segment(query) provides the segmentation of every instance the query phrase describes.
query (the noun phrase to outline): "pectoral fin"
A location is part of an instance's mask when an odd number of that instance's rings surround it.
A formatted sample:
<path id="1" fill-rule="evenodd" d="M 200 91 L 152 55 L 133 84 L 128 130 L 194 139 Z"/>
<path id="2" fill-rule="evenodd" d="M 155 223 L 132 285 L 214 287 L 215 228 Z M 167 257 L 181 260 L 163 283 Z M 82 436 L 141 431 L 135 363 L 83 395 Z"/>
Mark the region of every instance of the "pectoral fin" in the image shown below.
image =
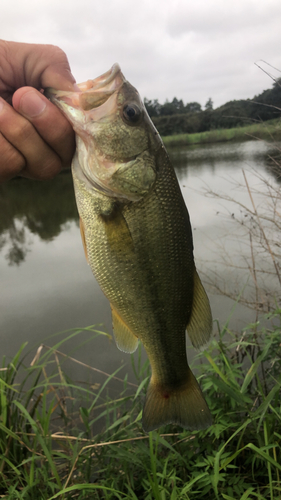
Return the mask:
<path id="1" fill-rule="evenodd" d="M 104 214 L 101 217 L 104 224 L 104 231 L 105 231 L 107 240 L 112 252 L 116 255 L 125 255 L 129 253 L 134 251 L 134 245 L 131 233 L 125 218 L 122 213 L 122 212 L 117 205 L 108 216 Z"/>
<path id="2" fill-rule="evenodd" d="M 194 347 L 198 349 L 202 347 L 209 342 L 212 332 L 212 316 L 208 297 L 203 286 L 195 268 L 194 269 L 194 285 L 193 302 L 191 316 L 189 322 L 187 326 L 187 332 L 192 343 Z"/>
<path id="3" fill-rule="evenodd" d="M 114 334 L 117 346 L 121 351 L 128 353 L 133 353 L 137 349 L 138 343 L 138 339 L 130 330 L 114 308 L 111 305 L 113 326 Z"/>

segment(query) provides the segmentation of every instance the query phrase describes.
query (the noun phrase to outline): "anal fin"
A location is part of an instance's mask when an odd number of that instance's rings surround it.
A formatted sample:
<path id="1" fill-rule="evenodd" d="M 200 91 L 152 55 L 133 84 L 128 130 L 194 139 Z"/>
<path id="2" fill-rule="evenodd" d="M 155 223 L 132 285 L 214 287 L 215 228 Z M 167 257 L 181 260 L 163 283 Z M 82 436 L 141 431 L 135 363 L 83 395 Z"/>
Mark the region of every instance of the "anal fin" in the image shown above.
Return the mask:
<path id="1" fill-rule="evenodd" d="M 194 347 L 198 349 L 206 345 L 210 340 L 212 332 L 212 315 L 208 297 L 202 284 L 197 272 L 194 267 L 194 279 L 193 300 L 191 316 L 189 322 L 187 326 L 187 332 L 190 339 Z"/>
<path id="2" fill-rule="evenodd" d="M 116 342 L 118 348 L 122 351 L 128 353 L 133 353 L 137 349 L 138 343 L 138 339 L 131 331 L 119 315 L 115 309 L 111 305 L 114 335 Z"/>

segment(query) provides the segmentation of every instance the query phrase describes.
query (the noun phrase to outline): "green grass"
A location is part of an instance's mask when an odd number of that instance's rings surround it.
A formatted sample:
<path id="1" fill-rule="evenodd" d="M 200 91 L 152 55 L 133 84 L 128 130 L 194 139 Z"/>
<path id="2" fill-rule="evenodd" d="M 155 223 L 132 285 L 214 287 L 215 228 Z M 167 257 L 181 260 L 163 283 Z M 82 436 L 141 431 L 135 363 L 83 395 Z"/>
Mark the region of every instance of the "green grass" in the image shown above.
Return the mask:
<path id="1" fill-rule="evenodd" d="M 280 119 L 275 119 L 264 122 L 256 123 L 242 127 L 227 129 L 221 129 L 198 133 L 190 134 L 182 134 L 167 136 L 162 138 L 165 145 L 168 146 L 189 145 L 220 142 L 233 141 L 240 141 L 254 139 L 263 139 L 269 141 L 281 141 L 281 124 Z"/>
<path id="2" fill-rule="evenodd" d="M 238 337 L 228 330 L 227 325 L 220 330 L 208 349 L 196 357 L 194 366 L 215 421 L 209 429 L 199 432 L 189 432 L 171 425 L 145 435 L 141 426 L 141 411 L 144 393 L 149 377 L 148 361 L 142 362 L 141 348 L 132 360 L 137 379 L 137 387 L 131 386 L 125 377 L 122 383 L 118 374 L 104 375 L 104 382 L 99 385 L 89 378 L 82 383 L 77 383 L 70 379 L 65 363 L 75 363 L 59 353 L 63 341 L 58 342 L 55 347 L 39 350 L 32 365 L 25 365 L 24 348 L 8 364 L 4 359 L 0 375 L 0 498 L 32 500 L 75 499 L 131 499 L 156 500 L 201 499 L 205 498 L 230 500 L 263 499 L 281 499 L 281 420 L 280 407 L 281 363 L 280 331 L 281 309 L 270 316 L 271 328 L 262 328 L 257 324 L 251 325 Z M 107 391 L 113 380 L 121 385 L 117 398 L 109 398 Z M 91 326 L 86 332 L 92 345 L 99 333 Z M 63 337 L 79 336 L 82 331 L 72 331 Z M 95 431 L 99 423 L 100 432 Z"/>

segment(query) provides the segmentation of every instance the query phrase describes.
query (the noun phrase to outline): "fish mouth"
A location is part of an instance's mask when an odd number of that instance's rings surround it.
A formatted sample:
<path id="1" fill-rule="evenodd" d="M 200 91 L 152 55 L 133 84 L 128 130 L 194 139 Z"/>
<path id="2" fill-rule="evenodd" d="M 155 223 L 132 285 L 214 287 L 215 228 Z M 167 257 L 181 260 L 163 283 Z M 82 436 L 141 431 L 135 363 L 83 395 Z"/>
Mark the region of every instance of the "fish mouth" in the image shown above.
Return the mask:
<path id="1" fill-rule="evenodd" d="M 124 77 L 121 72 L 121 69 L 118 63 L 114 63 L 111 69 L 106 72 L 98 77 L 92 80 L 88 80 L 85 82 L 78 84 L 79 89 L 82 91 L 87 91 L 91 89 L 93 90 L 97 90 L 101 88 L 110 90 L 113 85 L 113 90 L 116 90 L 117 86 L 116 85 L 116 78 L 120 73 L 123 77 L 122 81 L 123 83 Z"/>
<path id="2" fill-rule="evenodd" d="M 66 112 L 66 106 L 70 106 L 72 108 L 88 111 L 99 107 L 107 101 L 114 93 L 120 89 L 126 80 L 118 63 L 115 63 L 111 68 L 111 69 L 93 80 L 88 80 L 77 85 L 79 89 L 78 91 L 60 91 L 50 88 L 46 89 L 45 94 L 49 99 L 57 104 L 62 110 Z"/>

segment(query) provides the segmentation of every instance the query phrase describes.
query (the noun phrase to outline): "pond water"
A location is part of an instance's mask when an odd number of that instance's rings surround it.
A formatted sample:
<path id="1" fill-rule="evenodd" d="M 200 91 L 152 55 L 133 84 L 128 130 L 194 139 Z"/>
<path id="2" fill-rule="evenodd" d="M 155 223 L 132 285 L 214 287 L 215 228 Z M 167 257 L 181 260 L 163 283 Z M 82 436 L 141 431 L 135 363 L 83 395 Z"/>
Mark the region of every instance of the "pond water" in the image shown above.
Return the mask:
<path id="1" fill-rule="evenodd" d="M 80 238 L 77 213 L 70 174 L 64 174 L 51 181 L 40 183 L 19 178 L 0 186 L 0 260 L 1 292 L 0 311 L 1 323 L 0 338 L 1 342 L 0 359 L 5 355 L 9 358 L 15 354 L 23 342 L 27 341 L 30 348 L 43 342 L 51 346 L 64 336 L 48 338 L 52 335 L 69 329 L 96 324 L 102 330 L 112 334 L 110 308 L 86 262 Z M 222 325 L 229 317 L 234 303 L 232 299 L 215 293 L 215 286 L 224 287 L 226 293 L 237 296 L 244 286 L 248 286 L 250 273 L 245 255 L 249 256 L 249 235 L 244 224 L 239 223 L 239 217 L 247 217 L 237 202 L 252 208 L 249 193 L 245 187 L 244 171 L 257 205 L 262 206 L 262 193 L 267 193 L 269 184 L 277 192 L 280 188 L 280 179 L 268 163 L 267 156 L 272 153 L 273 146 L 261 141 L 247 141 L 249 142 L 185 147 L 169 150 L 190 215 L 194 237 L 195 257 L 199 271 L 207 286 L 214 318 L 218 318 Z M 103 336 L 80 347 L 77 357 L 87 364 L 111 372 L 125 363 L 130 374 L 130 357 L 119 351 L 113 342 Z M 235 310 L 231 320 L 231 326 L 239 330 L 255 317 L 252 311 L 240 304 Z M 71 354 L 91 336 L 86 330 L 61 349 Z M 230 196 L 236 203 L 215 196 L 219 192 L 223 196 Z"/>

